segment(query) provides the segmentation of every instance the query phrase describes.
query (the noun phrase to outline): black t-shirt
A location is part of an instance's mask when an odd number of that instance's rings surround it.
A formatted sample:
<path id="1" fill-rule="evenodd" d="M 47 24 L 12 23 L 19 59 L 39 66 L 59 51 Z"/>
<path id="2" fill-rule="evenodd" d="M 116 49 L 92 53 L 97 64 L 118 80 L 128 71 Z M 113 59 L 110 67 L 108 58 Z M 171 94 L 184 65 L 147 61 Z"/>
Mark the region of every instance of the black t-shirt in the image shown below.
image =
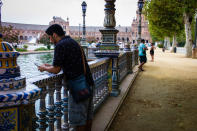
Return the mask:
<path id="1" fill-rule="evenodd" d="M 53 66 L 58 66 L 62 68 L 63 70 L 63 72 L 67 80 L 73 79 L 83 74 L 84 74 L 84 69 L 82 59 L 82 55 L 80 47 L 78 43 L 69 36 L 66 36 L 56 44 L 54 53 Z M 93 82 L 92 74 L 91 74 L 89 66 L 85 57 L 86 71 L 86 79 L 89 85 L 92 86 L 94 85 L 94 80 Z"/>

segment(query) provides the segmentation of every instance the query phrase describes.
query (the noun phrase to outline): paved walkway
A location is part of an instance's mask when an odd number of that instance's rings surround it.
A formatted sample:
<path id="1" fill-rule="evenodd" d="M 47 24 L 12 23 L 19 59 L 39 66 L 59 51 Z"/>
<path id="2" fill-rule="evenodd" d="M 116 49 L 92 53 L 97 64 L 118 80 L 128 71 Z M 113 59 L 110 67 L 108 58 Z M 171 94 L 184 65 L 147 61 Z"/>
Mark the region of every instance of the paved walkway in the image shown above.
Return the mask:
<path id="1" fill-rule="evenodd" d="M 157 49 L 155 55 L 155 62 L 150 62 L 150 56 L 148 63 L 144 66 L 146 71 L 140 72 L 138 76 L 121 107 L 109 130 L 110 131 L 197 131 L 197 59 L 186 58 L 181 54 L 174 54 L 166 52 L 164 53 Z"/>

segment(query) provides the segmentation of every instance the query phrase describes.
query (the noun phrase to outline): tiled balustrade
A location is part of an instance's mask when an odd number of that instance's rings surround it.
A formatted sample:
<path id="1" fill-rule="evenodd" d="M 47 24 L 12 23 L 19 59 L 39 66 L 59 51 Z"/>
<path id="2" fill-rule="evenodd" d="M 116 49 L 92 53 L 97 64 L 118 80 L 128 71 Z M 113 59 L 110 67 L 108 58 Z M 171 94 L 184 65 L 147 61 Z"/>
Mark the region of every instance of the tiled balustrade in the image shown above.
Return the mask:
<path id="1" fill-rule="evenodd" d="M 31 123 L 29 129 L 34 130 L 46 131 L 47 130 L 51 131 L 55 130 L 60 131 L 62 130 L 65 131 L 69 130 L 68 111 L 68 95 L 69 93 L 66 86 L 66 83 L 63 78 L 63 74 L 59 73 L 58 75 L 45 73 L 45 74 L 31 78 L 27 79 L 27 85 L 31 86 L 36 85 L 41 91 L 41 93 L 37 93 L 35 99 L 27 101 L 31 104 L 25 107 L 26 115 L 28 114 L 32 114 Z M 112 69 L 112 60 L 109 58 L 101 58 L 93 61 L 89 62 L 90 67 L 93 77 L 95 83 L 93 100 L 94 108 L 94 113 L 98 109 L 107 98 L 112 90 L 113 78 Z M 129 52 L 125 53 L 121 53 L 117 60 L 118 62 L 117 66 L 119 71 L 117 75 L 120 79 L 117 81 L 121 82 L 127 74 L 132 71 L 133 64 L 137 58 L 132 56 L 136 53 Z M 20 127 L 23 123 L 18 121 L 16 122 Z M 24 102 L 19 104 L 25 104 Z M 35 102 L 36 98 L 38 100 Z M 1 102 L 0 105 L 4 103 Z"/>

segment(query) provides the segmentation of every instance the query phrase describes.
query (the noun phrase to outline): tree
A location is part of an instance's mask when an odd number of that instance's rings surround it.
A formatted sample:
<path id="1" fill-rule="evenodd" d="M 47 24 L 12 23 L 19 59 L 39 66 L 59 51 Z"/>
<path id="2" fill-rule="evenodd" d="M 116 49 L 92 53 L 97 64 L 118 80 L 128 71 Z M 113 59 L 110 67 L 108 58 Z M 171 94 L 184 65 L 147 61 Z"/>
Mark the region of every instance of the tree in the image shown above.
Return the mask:
<path id="1" fill-rule="evenodd" d="M 170 45 L 170 37 L 174 37 L 173 47 L 174 46 L 176 46 L 176 35 L 180 33 L 183 29 L 183 22 L 181 6 L 179 6 L 180 2 L 179 4 L 178 0 L 150 0 L 152 1 L 147 1 L 145 4 L 145 9 L 144 11 L 145 15 L 149 22 L 149 28 L 151 35 L 154 39 L 155 40 L 161 40 L 165 39 L 166 43 L 169 43 L 166 45 Z"/>
<path id="2" fill-rule="evenodd" d="M 13 26 L 9 25 L 10 26 L 0 26 L 0 32 L 1 32 L 3 36 L 3 40 L 10 43 L 17 43 L 18 41 L 18 34 L 19 36 L 18 32 L 13 29 Z"/>
<path id="3" fill-rule="evenodd" d="M 194 18 L 194 16 L 197 10 L 197 1 L 195 0 L 179 0 L 179 1 L 181 4 L 183 14 L 184 18 L 185 30 L 186 38 L 186 42 L 185 46 L 186 50 L 186 57 L 191 57 L 192 55 L 192 43 L 193 45 L 192 38 L 192 22 Z"/>
<path id="4" fill-rule="evenodd" d="M 42 43 L 47 46 L 47 49 L 50 49 L 51 48 L 51 44 L 49 36 L 47 34 L 43 34 L 45 35 L 42 35 L 38 41 L 40 43 Z"/>

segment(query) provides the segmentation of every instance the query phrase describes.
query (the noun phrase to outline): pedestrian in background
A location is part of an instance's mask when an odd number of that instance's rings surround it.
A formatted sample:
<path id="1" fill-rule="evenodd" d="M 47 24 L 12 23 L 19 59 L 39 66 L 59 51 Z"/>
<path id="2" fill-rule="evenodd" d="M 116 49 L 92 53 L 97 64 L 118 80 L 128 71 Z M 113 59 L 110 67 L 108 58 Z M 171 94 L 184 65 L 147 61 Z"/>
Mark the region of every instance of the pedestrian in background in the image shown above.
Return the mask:
<path id="1" fill-rule="evenodd" d="M 143 39 L 142 39 L 140 44 L 138 48 L 139 52 L 140 61 L 140 65 L 137 67 L 142 71 L 144 71 L 143 66 L 147 61 L 146 53 L 146 49 L 147 51 L 148 49 L 145 44 L 145 40 Z"/>
<path id="2" fill-rule="evenodd" d="M 151 62 L 154 62 L 154 50 L 156 49 L 153 42 L 152 44 L 151 42 L 150 54 L 152 59 Z"/>

